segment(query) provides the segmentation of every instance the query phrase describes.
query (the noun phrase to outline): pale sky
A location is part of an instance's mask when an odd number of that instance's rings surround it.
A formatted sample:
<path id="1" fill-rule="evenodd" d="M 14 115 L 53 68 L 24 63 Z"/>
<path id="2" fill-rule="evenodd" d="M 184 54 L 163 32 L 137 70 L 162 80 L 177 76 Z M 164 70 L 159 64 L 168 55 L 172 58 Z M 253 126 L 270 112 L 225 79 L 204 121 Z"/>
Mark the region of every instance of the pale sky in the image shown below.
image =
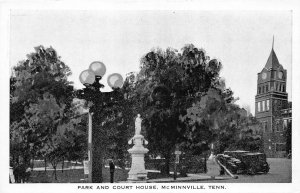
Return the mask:
<path id="1" fill-rule="evenodd" d="M 101 61 L 106 65 L 107 71 L 102 81 L 107 86 L 106 80 L 109 74 L 116 72 L 122 74 L 124 78 L 126 73 L 139 70 L 140 58 L 154 47 L 160 47 L 164 49 L 170 47 L 180 50 L 185 44 L 192 43 L 197 47 L 205 49 L 209 57 L 219 59 L 223 65 L 221 76 L 225 78 L 227 87 L 231 88 L 234 92 L 234 96 L 241 98 L 237 103 L 242 106 L 250 106 L 253 115 L 257 80 L 257 73 L 263 69 L 271 50 L 273 34 L 275 38 L 274 49 L 280 62 L 287 71 L 288 75 L 287 82 L 287 91 L 291 101 L 292 59 L 292 19 L 290 11 L 158 11 L 95 11 L 55 10 L 47 11 L 43 10 L 35 11 L 12 10 L 10 24 L 10 66 L 16 65 L 18 61 L 26 59 L 26 54 L 34 51 L 33 47 L 40 45 L 47 47 L 51 46 L 57 51 L 61 58 L 71 69 L 73 74 L 70 78 L 76 88 L 82 88 L 79 78 L 79 74 L 88 67 L 92 61 Z M 105 90 L 109 90 L 108 85 Z"/>

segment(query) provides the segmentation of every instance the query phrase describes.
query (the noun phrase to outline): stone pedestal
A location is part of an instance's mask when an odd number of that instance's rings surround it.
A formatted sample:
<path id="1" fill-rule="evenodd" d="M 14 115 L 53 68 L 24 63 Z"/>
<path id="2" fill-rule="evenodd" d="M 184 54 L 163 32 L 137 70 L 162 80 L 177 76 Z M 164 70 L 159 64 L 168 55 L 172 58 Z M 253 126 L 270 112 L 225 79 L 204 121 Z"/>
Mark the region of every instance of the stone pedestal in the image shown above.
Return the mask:
<path id="1" fill-rule="evenodd" d="M 206 163 L 207 165 L 207 175 L 211 176 L 211 178 L 216 178 L 214 177 L 220 175 L 220 167 L 218 163 L 216 161 L 216 156 L 211 153 L 210 157 L 208 158 Z"/>
<path id="2" fill-rule="evenodd" d="M 128 174 L 129 174 L 127 181 L 142 181 L 147 180 L 147 172 L 145 169 L 145 165 L 144 156 L 149 150 L 143 146 L 143 144 L 147 145 L 148 142 L 146 141 L 142 135 L 138 134 L 137 134 L 127 143 L 132 144 L 133 142 L 134 146 L 130 149 L 128 151 L 131 155 L 132 159 L 131 168 Z"/>

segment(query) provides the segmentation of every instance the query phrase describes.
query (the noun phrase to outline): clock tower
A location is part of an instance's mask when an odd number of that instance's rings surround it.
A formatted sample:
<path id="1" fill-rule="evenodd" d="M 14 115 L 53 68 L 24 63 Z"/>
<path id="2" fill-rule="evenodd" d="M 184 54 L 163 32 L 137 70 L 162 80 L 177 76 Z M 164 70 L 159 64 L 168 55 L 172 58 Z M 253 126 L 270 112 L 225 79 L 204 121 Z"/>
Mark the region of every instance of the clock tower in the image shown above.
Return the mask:
<path id="1" fill-rule="evenodd" d="M 281 126 L 280 119 L 281 121 L 281 110 L 288 108 L 288 95 L 286 91 L 286 82 L 287 72 L 279 62 L 273 47 L 274 43 L 274 38 L 273 43 L 270 55 L 262 71 L 258 73 L 257 78 L 257 93 L 255 97 L 255 117 L 261 122 L 262 126 L 263 137 L 264 145 L 264 150 L 268 157 L 282 157 L 285 152 L 285 143 L 284 132 Z"/>

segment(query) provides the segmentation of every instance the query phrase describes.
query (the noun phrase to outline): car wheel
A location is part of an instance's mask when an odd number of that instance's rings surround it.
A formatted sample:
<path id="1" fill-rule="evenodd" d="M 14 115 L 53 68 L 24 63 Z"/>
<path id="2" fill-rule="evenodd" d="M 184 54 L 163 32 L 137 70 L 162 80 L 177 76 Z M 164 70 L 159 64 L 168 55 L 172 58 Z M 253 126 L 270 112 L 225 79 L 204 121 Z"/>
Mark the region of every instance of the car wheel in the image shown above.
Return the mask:
<path id="1" fill-rule="evenodd" d="M 268 167 L 270 166 L 266 166 L 266 168 L 264 170 L 264 174 L 267 174 L 268 173 L 270 168 Z"/>

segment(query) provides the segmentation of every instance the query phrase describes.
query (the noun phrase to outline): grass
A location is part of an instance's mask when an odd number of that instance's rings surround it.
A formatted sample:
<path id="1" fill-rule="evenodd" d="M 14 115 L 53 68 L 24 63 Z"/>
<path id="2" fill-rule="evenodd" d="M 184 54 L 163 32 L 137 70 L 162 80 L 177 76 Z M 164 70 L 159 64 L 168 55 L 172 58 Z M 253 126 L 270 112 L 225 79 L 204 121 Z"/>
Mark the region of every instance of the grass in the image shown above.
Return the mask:
<path id="1" fill-rule="evenodd" d="M 77 165 L 76 162 L 72 161 L 73 162 L 65 161 L 64 162 L 64 168 L 70 167 L 73 166 L 79 166 L 81 165 L 82 167 L 82 163 L 81 162 L 77 162 Z M 45 164 L 43 160 L 34 160 L 34 168 L 44 168 L 45 166 Z M 52 166 L 50 162 L 47 162 L 47 163 L 46 167 L 48 168 L 52 168 Z M 62 164 L 61 162 L 57 164 L 57 168 L 59 169 L 62 168 Z"/>
<path id="2" fill-rule="evenodd" d="M 55 180 L 53 170 L 41 171 L 32 171 L 29 179 L 28 183 L 84 183 L 88 182 L 86 181 L 88 176 L 84 174 L 84 170 L 82 169 L 71 169 L 69 170 L 64 170 L 62 173 L 62 170 L 57 170 L 57 180 Z M 114 182 L 127 181 L 128 175 L 129 170 L 117 169 L 115 171 L 114 178 Z M 173 178 L 173 174 L 162 174 L 158 172 L 148 172 L 148 176 L 147 174 L 148 179 L 170 178 Z M 105 183 L 109 183 L 110 181 L 110 176 L 109 169 L 107 168 L 103 168 L 102 172 L 103 182 Z M 180 175 L 177 176 L 180 177 Z"/>
<path id="3" fill-rule="evenodd" d="M 61 168 L 62 168 L 61 162 L 57 167 L 57 171 L 56 172 L 57 176 L 57 180 L 55 180 L 54 173 L 54 172 L 50 163 L 47 163 L 47 169 L 45 173 L 44 169 L 40 171 L 35 170 L 31 171 L 31 174 L 28 183 L 83 183 L 87 182 L 87 175 L 84 175 L 84 170 L 82 169 L 68 169 L 74 166 L 82 166 L 82 163 L 78 163 L 65 161 L 64 168 L 65 168 L 63 172 L 62 172 Z M 128 175 L 129 170 L 120 169 L 116 168 L 114 176 L 114 181 L 117 182 L 123 181 L 127 181 Z M 162 174 L 158 172 L 148 172 L 148 176 L 147 174 L 148 179 L 169 178 L 173 178 L 173 174 Z M 102 172 L 103 182 L 105 183 L 109 183 L 110 181 L 110 175 L 109 168 L 103 168 Z M 34 164 L 34 168 L 44 168 L 44 161 L 42 160 L 35 160 Z M 179 174 L 178 177 L 182 177 Z M 169 169 L 172 171 L 172 168 Z"/>
<path id="4" fill-rule="evenodd" d="M 84 175 L 84 173 L 83 169 L 74 169 L 70 170 L 66 170 L 63 172 L 60 170 L 57 171 L 57 180 L 54 179 L 53 171 L 47 170 L 46 172 L 42 171 L 32 171 L 30 178 L 28 183 L 85 183 L 86 181 L 87 175 Z M 128 170 L 126 170 L 116 169 L 115 172 L 114 177 L 114 181 L 116 182 L 123 181 L 127 181 L 128 175 Z M 156 172 L 148 172 L 148 175 L 147 175 L 149 179 L 168 178 L 173 178 L 172 174 L 167 175 Z M 109 169 L 105 168 L 102 174 L 104 184 L 105 183 L 109 183 L 110 181 L 110 176 Z"/>
<path id="5" fill-rule="evenodd" d="M 82 167 L 84 163 L 80 162 L 74 162 L 64 161 L 64 170 L 62 173 L 62 163 L 58 163 L 56 172 L 57 176 L 57 180 L 55 180 L 53 168 L 51 164 L 48 161 L 46 167 L 46 173 L 44 170 L 45 165 L 44 160 L 34 160 L 34 166 L 35 170 L 31 171 L 30 177 L 28 181 L 30 183 L 86 183 L 88 176 L 84 174 L 84 169 L 73 168 L 77 166 Z M 127 170 L 116 168 L 114 176 L 114 181 L 117 182 L 123 181 L 127 181 L 129 171 Z M 158 170 L 163 162 L 165 160 L 155 160 L 157 159 L 149 161 L 148 159 L 146 166 L 145 165 L 146 169 L 153 170 Z M 147 176 L 149 180 L 150 179 L 170 178 L 174 178 L 173 174 L 162 174 L 159 172 L 148 172 Z M 102 172 L 103 183 L 110 183 L 110 173 L 108 168 L 103 168 Z M 173 168 L 174 164 L 170 162 L 170 172 L 173 172 Z M 178 173 L 178 177 L 185 177 L 187 176 L 182 176 Z M 196 167 L 192 167 L 192 169 L 199 167 L 199 165 Z M 179 167 L 178 165 L 178 172 L 180 172 Z M 191 170 L 189 172 L 196 172 Z"/>
<path id="6" fill-rule="evenodd" d="M 53 170 L 47 170 L 46 172 L 42 171 L 32 171 L 28 183 L 82 183 L 86 182 L 85 180 L 87 177 L 87 175 L 84 175 L 84 170 L 82 169 L 73 169 L 69 170 L 64 170 L 63 172 L 60 170 L 57 171 L 57 180 L 55 180 L 53 172 Z M 119 169 L 116 169 L 114 179 L 117 183 L 117 181 L 126 181 L 128 175 L 128 171 Z M 101 171 L 103 171 L 102 178 L 103 176 L 103 182 L 109 183 L 110 180 L 110 176 L 109 169 L 105 168 Z"/>
<path id="7" fill-rule="evenodd" d="M 222 180 L 222 183 L 291 183 L 291 177 L 292 171 L 291 167 L 292 161 L 287 159 L 269 158 L 268 162 L 270 165 L 270 172 L 267 174 L 256 175 L 252 176 L 244 175 L 239 175 L 239 178 L 235 180 L 230 179 L 226 180 Z M 41 171 L 33 171 L 29 180 L 29 183 L 84 183 L 85 181 L 80 179 L 84 179 L 85 177 L 83 169 L 74 169 L 70 170 L 66 170 L 62 173 L 61 169 L 57 171 L 57 176 L 58 180 L 54 180 L 53 171 L 47 170 L 47 172 Z M 115 182 L 122 181 L 126 181 L 128 177 L 128 170 L 116 169 L 115 176 Z M 169 178 L 174 176 L 172 175 L 164 175 L 160 173 L 152 172 L 148 172 L 148 179 Z M 109 169 L 106 167 L 103 171 L 103 182 L 109 183 L 110 179 Z M 204 183 L 221 183 L 217 180 L 208 180 L 206 181 L 201 181 Z"/>

